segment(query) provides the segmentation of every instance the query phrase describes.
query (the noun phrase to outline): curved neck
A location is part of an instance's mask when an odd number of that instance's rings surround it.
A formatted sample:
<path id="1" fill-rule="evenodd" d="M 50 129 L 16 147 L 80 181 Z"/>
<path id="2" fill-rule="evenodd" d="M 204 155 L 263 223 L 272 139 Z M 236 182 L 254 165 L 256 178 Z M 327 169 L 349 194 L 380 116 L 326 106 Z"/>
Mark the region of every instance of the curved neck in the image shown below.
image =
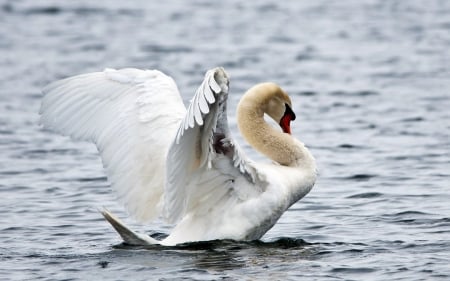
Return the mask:
<path id="1" fill-rule="evenodd" d="M 238 105 L 237 116 L 238 127 L 246 141 L 257 150 L 274 161 L 282 165 L 289 166 L 300 166 L 305 160 L 309 163 L 310 154 L 301 142 L 297 140 L 290 135 L 277 130 L 267 123 L 264 119 L 265 108 L 267 107 L 266 99 L 261 99 L 262 94 L 250 89 L 242 98 Z"/>

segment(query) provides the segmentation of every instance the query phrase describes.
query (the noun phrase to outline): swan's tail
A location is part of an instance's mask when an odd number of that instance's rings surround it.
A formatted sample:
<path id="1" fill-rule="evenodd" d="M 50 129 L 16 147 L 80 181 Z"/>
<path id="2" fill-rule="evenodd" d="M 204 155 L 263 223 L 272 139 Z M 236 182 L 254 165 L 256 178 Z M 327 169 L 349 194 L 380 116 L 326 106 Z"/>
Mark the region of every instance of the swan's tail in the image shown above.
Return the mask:
<path id="1" fill-rule="evenodd" d="M 126 244 L 135 245 L 149 245 L 160 244 L 159 241 L 147 235 L 140 234 L 133 231 L 124 225 L 120 220 L 107 210 L 104 209 L 100 211 L 103 216 L 112 226 L 122 238 Z"/>

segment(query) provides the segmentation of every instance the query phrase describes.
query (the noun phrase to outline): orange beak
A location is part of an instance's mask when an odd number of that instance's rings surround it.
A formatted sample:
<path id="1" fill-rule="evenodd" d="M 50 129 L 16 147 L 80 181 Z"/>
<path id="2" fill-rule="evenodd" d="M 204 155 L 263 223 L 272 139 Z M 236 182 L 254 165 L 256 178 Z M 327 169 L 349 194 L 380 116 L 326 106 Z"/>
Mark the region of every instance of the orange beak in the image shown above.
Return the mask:
<path id="1" fill-rule="evenodd" d="M 296 119 L 295 113 L 292 110 L 288 104 L 285 104 L 286 107 L 285 112 L 283 116 L 280 121 L 280 124 L 279 124 L 285 134 L 286 133 L 291 134 L 290 122 Z"/>

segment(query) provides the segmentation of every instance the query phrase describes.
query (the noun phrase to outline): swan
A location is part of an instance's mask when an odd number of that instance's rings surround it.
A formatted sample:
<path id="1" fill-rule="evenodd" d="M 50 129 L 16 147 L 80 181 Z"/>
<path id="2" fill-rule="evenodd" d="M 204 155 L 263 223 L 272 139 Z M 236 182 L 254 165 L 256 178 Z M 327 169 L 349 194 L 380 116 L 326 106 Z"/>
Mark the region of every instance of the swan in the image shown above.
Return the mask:
<path id="1" fill-rule="evenodd" d="M 258 163 L 249 159 L 231 136 L 226 115 L 229 84 L 228 74 L 220 67 L 206 71 L 205 78 L 186 109 L 176 85 L 172 78 L 157 70 L 142 70 L 131 68 L 113 69 L 78 75 L 54 82 L 45 87 L 40 110 L 40 122 L 46 128 L 79 140 L 91 141 L 97 145 L 110 184 L 130 214 L 143 223 L 161 217 L 174 228 L 166 238 L 159 240 L 133 231 L 106 209 L 101 211 L 106 220 L 114 227 L 126 243 L 137 245 L 157 244 L 170 246 L 188 242 L 228 239 L 243 241 L 260 239 L 277 221 L 286 210 L 310 191 L 316 181 L 316 169 L 315 160 L 304 144 L 291 135 L 290 122 L 296 118 L 290 96 L 276 84 L 267 82 L 255 85 L 242 96 L 237 109 L 238 127 L 244 139 L 256 150 L 271 159 L 271 163 Z M 273 119 L 281 128 L 276 128 L 265 121 L 265 114 Z"/>

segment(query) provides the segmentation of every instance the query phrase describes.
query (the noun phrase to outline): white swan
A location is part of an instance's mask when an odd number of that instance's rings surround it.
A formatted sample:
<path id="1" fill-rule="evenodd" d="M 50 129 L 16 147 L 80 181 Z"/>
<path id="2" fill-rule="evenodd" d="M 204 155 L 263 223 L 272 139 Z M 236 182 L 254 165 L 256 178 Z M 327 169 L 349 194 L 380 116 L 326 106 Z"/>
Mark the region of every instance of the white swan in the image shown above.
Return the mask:
<path id="1" fill-rule="evenodd" d="M 168 237 L 160 241 L 130 230 L 105 209 L 102 213 L 127 243 L 173 245 L 185 242 L 213 240 L 218 239 L 253 240 L 261 238 L 290 206 L 308 193 L 314 184 L 316 177 L 315 160 L 305 146 L 290 134 L 290 121 L 295 119 L 290 98 L 280 87 L 272 83 L 258 84 L 246 92 L 238 105 L 237 118 L 239 128 L 244 138 L 257 150 L 276 162 L 271 164 L 255 163 L 247 158 L 231 137 L 228 125 L 226 111 L 229 80 L 223 68 L 216 68 L 207 72 L 204 80 L 186 110 L 173 79 L 156 70 L 120 69 L 79 75 L 52 83 L 45 88 L 40 112 L 42 124 L 48 128 L 75 138 L 94 142 L 99 150 L 109 180 L 130 213 L 140 221 L 148 221 L 159 216 L 176 225 Z M 283 132 L 267 124 L 264 119 L 265 113 L 281 125 Z"/>

